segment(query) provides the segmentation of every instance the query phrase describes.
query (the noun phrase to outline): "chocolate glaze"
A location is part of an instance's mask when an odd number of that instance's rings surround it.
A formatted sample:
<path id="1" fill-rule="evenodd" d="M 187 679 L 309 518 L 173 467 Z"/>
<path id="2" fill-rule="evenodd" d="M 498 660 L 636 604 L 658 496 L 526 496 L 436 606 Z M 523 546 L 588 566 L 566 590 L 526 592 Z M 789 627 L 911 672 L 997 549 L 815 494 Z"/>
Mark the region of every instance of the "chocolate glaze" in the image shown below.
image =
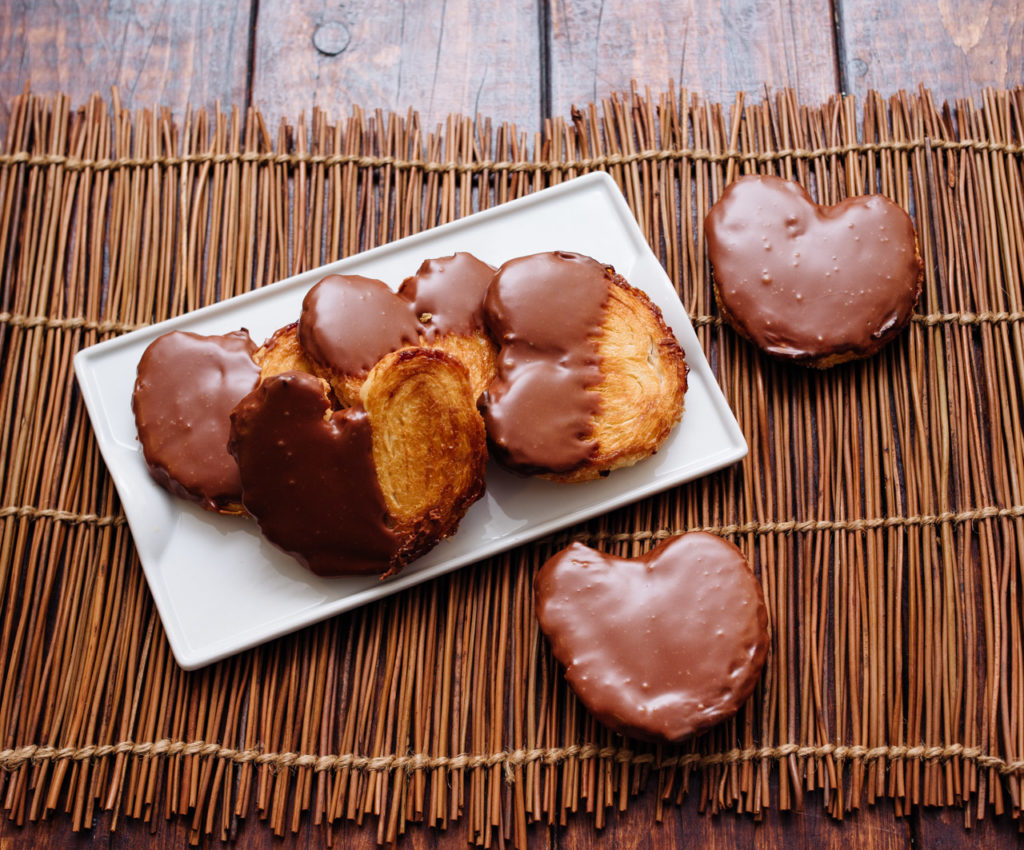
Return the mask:
<path id="1" fill-rule="evenodd" d="M 483 300 L 496 269 L 469 253 L 460 252 L 451 256 L 425 260 L 417 272 L 402 283 L 398 293 L 413 304 L 415 313 L 424 323 L 423 334 L 429 342 L 438 335 L 451 333 L 467 335 L 483 330 Z"/>
<path id="2" fill-rule="evenodd" d="M 505 263 L 494 276 L 485 300 L 485 319 L 489 333 L 500 344 L 496 377 L 480 401 L 489 436 L 499 458 L 523 472 L 567 472 L 583 464 L 597 448 L 591 437 L 593 417 L 599 412 L 599 395 L 592 390 L 602 380 L 597 342 L 612 280 L 608 268 L 584 255 L 558 251 L 517 258 Z"/>
<path id="3" fill-rule="evenodd" d="M 317 283 L 305 296 L 299 322 L 299 342 L 310 357 L 322 366 L 346 375 L 365 375 L 382 356 L 406 345 L 417 343 L 421 327 L 413 308 L 407 300 L 400 298 L 382 281 L 355 275 L 330 275 Z"/>
<path id="4" fill-rule="evenodd" d="M 221 336 L 203 336 L 178 330 L 159 337 L 147 347 L 139 362 L 132 400 L 138 435 L 149 470 L 155 480 L 175 495 L 195 501 L 211 511 L 240 506 L 241 487 L 237 465 L 227 450 L 230 413 L 235 404 L 256 386 L 261 372 L 252 357 L 257 348 L 244 329 Z"/>
<path id="5" fill-rule="evenodd" d="M 760 587 L 741 552 L 730 543 L 707 533 L 693 532 L 666 541 L 642 557 L 630 560 L 610 556 L 576 543 L 549 559 L 534 578 L 537 617 L 555 656 L 566 668 L 566 678 L 575 693 L 600 722 L 618 732 L 649 740 L 677 741 L 702 731 L 733 715 L 750 695 L 763 668 L 768 649 L 767 614 Z"/>
<path id="6" fill-rule="evenodd" d="M 770 354 L 799 361 L 815 361 L 831 355 L 867 356 L 905 327 L 920 292 L 921 259 L 917 256 L 913 222 L 903 209 L 880 195 L 851 197 L 832 207 L 817 206 L 799 183 L 766 176 L 747 176 L 730 185 L 706 217 L 705 230 L 721 307 L 741 332 Z"/>
<path id="7" fill-rule="evenodd" d="M 241 475 L 244 505 L 257 521 L 265 537 L 319 575 L 385 572 L 398 548 L 396 537 L 388 526 L 387 511 L 373 462 L 370 421 L 361 406 L 328 414 L 330 405 L 321 381 L 308 373 L 287 372 L 271 377 L 241 401 L 231 415 L 230 451 L 236 457 Z"/>

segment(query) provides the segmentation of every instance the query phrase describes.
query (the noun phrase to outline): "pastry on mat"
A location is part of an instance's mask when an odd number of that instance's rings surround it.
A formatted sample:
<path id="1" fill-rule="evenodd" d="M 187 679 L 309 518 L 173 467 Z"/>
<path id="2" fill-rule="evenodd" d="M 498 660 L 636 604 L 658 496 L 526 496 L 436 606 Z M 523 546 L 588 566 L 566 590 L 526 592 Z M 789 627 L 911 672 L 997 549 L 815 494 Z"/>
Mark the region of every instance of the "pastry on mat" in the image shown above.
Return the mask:
<path id="1" fill-rule="evenodd" d="M 768 617 L 761 587 L 740 550 L 728 541 L 704 532 L 693 532 L 670 538 L 638 558 L 621 558 L 575 543 L 550 558 L 535 576 L 534 586 L 537 617 L 572 690 L 599 721 L 617 732 L 648 740 L 675 742 L 703 731 L 735 714 L 755 689 L 769 651 Z"/>
<path id="2" fill-rule="evenodd" d="M 922 289 L 923 267 L 911 218 L 901 207 L 881 195 L 853 196 L 833 206 L 818 206 L 798 183 L 771 176 L 750 175 L 737 180 L 728 187 L 706 216 L 705 230 L 714 276 L 715 296 L 724 319 L 743 336 L 773 357 L 821 369 L 875 354 L 906 327 Z"/>

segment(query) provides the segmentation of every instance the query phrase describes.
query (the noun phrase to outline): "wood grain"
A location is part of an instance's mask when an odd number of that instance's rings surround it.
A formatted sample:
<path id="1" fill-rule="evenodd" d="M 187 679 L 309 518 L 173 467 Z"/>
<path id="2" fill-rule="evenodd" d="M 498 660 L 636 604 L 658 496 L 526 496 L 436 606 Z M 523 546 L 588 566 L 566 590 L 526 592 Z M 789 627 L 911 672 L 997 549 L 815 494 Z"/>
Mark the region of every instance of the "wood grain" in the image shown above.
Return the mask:
<path id="1" fill-rule="evenodd" d="M 148 823 L 135 819 L 119 818 L 115 829 L 111 829 L 111 816 L 103 813 L 89 832 L 73 832 L 68 817 L 57 817 L 20 828 L 0 819 L 0 849 L 5 850 L 67 850 L 71 848 L 118 850 L 174 850 L 190 846 L 190 826 L 187 819 L 179 818 Z M 209 839 L 199 844 L 205 847 L 235 846 L 247 850 L 290 850 L 296 848 L 340 847 L 346 850 L 379 850 L 377 823 L 368 818 L 362 825 L 347 821 L 328 827 L 314 824 L 306 817 L 299 832 L 277 836 L 255 815 L 245 819 L 236 819 L 230 846 Z M 406 850 L 428 850 L 432 848 L 470 848 L 467 823 L 464 819 L 450 825 L 447 830 L 410 825 L 397 845 Z M 530 850 L 542 850 L 553 847 L 555 830 L 541 823 L 528 826 Z M 589 819 L 585 814 L 575 819 L 581 824 Z M 578 830 L 575 821 L 570 830 Z"/>
<path id="2" fill-rule="evenodd" d="M 594 829 L 592 816 L 579 816 L 558 831 L 557 846 L 577 849 L 607 847 L 636 850 L 670 847 L 731 848 L 814 848 L 818 850 L 844 850 L 853 847 L 875 850 L 908 850 L 912 846 L 909 822 L 895 817 L 890 807 L 879 806 L 855 814 L 843 822 L 831 819 L 822 807 L 820 795 L 809 797 L 802 812 L 781 812 L 774 808 L 768 809 L 760 822 L 749 815 L 711 816 L 698 811 L 697 795 L 690 795 L 681 806 L 665 804 L 659 821 L 657 817 L 656 794 L 649 792 L 630 802 L 627 812 L 610 814 L 606 827 L 600 830 Z"/>
<path id="3" fill-rule="evenodd" d="M 963 828 L 963 813 L 955 809 L 927 809 L 907 819 L 897 818 L 886 804 L 863 809 L 841 823 L 826 816 L 817 797 L 808 798 L 801 813 L 782 813 L 770 808 L 762 822 L 735 814 L 713 817 L 698 812 L 694 794 L 681 807 L 665 804 L 659 823 L 654 786 L 630 801 L 628 811 L 611 813 L 603 829 L 595 828 L 592 816 L 580 812 L 564 825 L 549 829 L 539 824 L 529 826 L 530 848 L 577 848 L 615 847 L 624 850 L 667 847 L 752 848 L 801 847 L 841 850 L 856 847 L 884 850 L 918 847 L 952 850 L 983 847 L 995 850 L 1021 846 L 1017 827 L 1008 818 L 990 818 L 976 823 L 970 831 Z M 182 819 L 161 821 L 156 832 L 143 821 L 121 819 L 111 832 L 109 815 L 102 815 L 91 832 L 73 833 L 68 818 L 57 818 L 21 829 L 0 821 L 0 846 L 7 850 L 62 850 L 70 847 L 130 850 L 137 848 L 175 848 L 188 846 L 188 822 Z M 306 822 L 301 833 L 277 837 L 254 817 L 236 821 L 235 846 L 259 850 L 325 846 L 325 829 Z M 467 847 L 465 821 L 455 823 L 446 831 L 411 827 L 399 844 L 406 848 Z M 346 822 L 330 830 L 334 846 L 370 850 L 378 846 L 375 826 L 371 821 L 361 826 Z"/>
<path id="4" fill-rule="evenodd" d="M 838 90 L 829 0 L 800 0 L 786 5 L 733 0 L 710 4 L 689 0 L 662 0 L 639 5 L 621 0 L 552 0 L 550 7 L 551 34 L 550 46 L 551 113 L 567 116 L 572 106 L 599 100 L 612 92 L 629 90 L 631 79 L 658 92 L 671 81 L 702 95 L 707 100 L 731 103 L 738 91 L 761 98 L 765 88 L 793 87 L 804 102 L 819 103 Z"/>
<path id="5" fill-rule="evenodd" d="M 963 848 L 984 848 L 988 850 L 1000 850 L 1021 847 L 1023 843 L 1020 828 L 1008 818 L 990 816 L 983 820 L 975 820 L 971 828 L 967 830 L 964 825 L 964 811 L 953 808 L 926 808 L 916 814 L 912 825 L 915 846 L 932 850 L 959 850 Z"/>
<path id="6" fill-rule="evenodd" d="M 529 131 L 538 126 L 540 113 L 540 55 L 536 6 L 529 0 L 516 0 L 500 6 L 464 0 L 418 3 L 377 3 L 361 0 L 340 6 L 313 0 L 260 2 L 254 55 L 252 100 L 271 124 L 319 105 L 334 119 L 346 116 L 353 105 L 403 112 L 412 107 L 419 111 L 423 127 L 431 128 L 452 112 L 513 122 Z"/>
<path id="7" fill-rule="evenodd" d="M 20 0 L 0 3 L 0 124 L 6 125 L 10 101 L 28 82 L 37 94 L 66 92 L 75 106 L 83 104 L 95 90 L 108 97 L 111 85 L 118 87 L 122 105 L 130 108 L 164 105 L 180 116 L 188 106 L 211 107 L 219 100 L 226 105 L 245 103 L 250 27 L 250 3 L 227 0 L 175 0 L 171 4 L 154 0 L 78 0 L 72 3 L 59 0 Z"/>
<path id="8" fill-rule="evenodd" d="M 840 56 L 846 88 L 860 99 L 872 88 L 886 95 L 901 89 L 914 89 L 920 82 L 931 89 L 937 102 L 960 97 L 977 97 L 985 87 L 1011 87 L 1024 83 L 1024 5 L 1018 0 L 871 0 L 839 0 L 837 11 Z"/>

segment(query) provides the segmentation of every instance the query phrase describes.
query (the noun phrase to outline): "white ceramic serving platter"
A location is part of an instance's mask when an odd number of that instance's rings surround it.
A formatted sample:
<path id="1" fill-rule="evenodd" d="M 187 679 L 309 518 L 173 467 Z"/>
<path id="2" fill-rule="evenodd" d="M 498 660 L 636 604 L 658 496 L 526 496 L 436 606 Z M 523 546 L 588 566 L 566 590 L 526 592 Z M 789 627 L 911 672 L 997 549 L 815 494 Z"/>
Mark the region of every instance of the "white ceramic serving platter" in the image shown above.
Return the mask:
<path id="1" fill-rule="evenodd" d="M 715 380 L 684 309 L 614 182 L 604 173 L 595 173 L 165 322 L 79 351 L 73 364 L 98 442 L 118 491 L 150 587 L 176 660 L 184 669 L 194 669 L 338 613 L 362 605 L 736 462 L 748 452 L 745 440 Z M 594 482 L 569 486 L 519 477 L 489 464 L 486 496 L 469 510 L 456 534 L 387 582 L 371 577 L 317 578 L 262 538 L 252 520 L 214 515 L 168 494 L 150 479 L 139 445 L 130 404 L 137 363 L 146 346 L 159 335 L 177 329 L 217 335 L 245 326 L 257 343 L 298 316 L 305 292 L 327 273 L 356 273 L 381 279 L 396 287 L 426 259 L 465 250 L 496 266 L 513 257 L 556 249 L 584 253 L 611 265 L 658 304 L 685 351 L 690 370 L 684 418 L 655 457 Z"/>

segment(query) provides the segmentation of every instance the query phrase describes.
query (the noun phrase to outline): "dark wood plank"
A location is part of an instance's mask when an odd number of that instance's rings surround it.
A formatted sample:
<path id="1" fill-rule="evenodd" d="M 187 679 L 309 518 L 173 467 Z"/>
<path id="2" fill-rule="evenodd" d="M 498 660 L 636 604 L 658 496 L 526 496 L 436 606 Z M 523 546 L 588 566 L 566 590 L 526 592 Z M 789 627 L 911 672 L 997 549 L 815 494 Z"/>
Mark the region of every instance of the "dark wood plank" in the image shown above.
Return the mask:
<path id="1" fill-rule="evenodd" d="M 1021 846 L 1023 838 L 1010 818 L 987 818 L 968 830 L 963 827 L 963 813 L 956 809 L 926 809 L 909 819 L 897 818 L 885 802 L 852 814 L 843 822 L 834 821 L 810 798 L 801 813 L 780 813 L 772 808 L 760 823 L 745 815 L 726 814 L 712 817 L 699 813 L 694 794 L 680 807 L 666 805 L 661 824 L 655 821 L 655 795 L 651 791 L 631 800 L 626 813 L 611 812 L 603 829 L 595 829 L 592 815 L 580 812 L 565 825 L 551 830 L 537 823 L 529 827 L 530 847 L 586 848 L 614 847 L 626 850 L 689 846 L 711 848 L 754 847 L 758 848 L 801 847 L 846 850 L 851 847 L 893 850 L 914 846 L 944 850 L 1001 849 Z M 122 819 L 113 833 L 109 829 L 109 815 L 101 815 L 92 831 L 72 833 L 69 819 L 62 816 L 22 829 L 0 820 L 0 847 L 11 850 L 26 848 L 76 848 L 80 850 L 182 847 L 188 844 L 188 822 L 184 819 L 160 820 L 155 835 L 147 823 Z M 238 822 L 234 845 L 258 850 L 325 846 L 325 831 L 306 820 L 300 833 L 277 838 L 256 817 Z M 410 824 L 400 844 L 412 848 L 468 846 L 464 820 L 443 831 Z M 370 821 L 361 826 L 346 822 L 331 829 L 334 845 L 349 848 L 376 848 L 376 825 Z"/>
<path id="2" fill-rule="evenodd" d="M 139 850 L 167 850 L 189 846 L 191 822 L 186 818 L 158 819 L 154 825 L 140 820 L 121 818 L 112 832 L 109 813 L 102 813 L 91 830 L 72 831 L 70 818 L 57 813 L 51 819 L 20 827 L 0 818 L 0 849 L 5 850 Z M 328 827 L 313 824 L 309 816 L 304 817 L 298 832 L 276 837 L 267 825 L 253 813 L 246 819 L 236 820 L 231 845 L 221 843 L 218 837 L 204 838 L 199 845 L 207 847 L 234 846 L 254 850 L 289 850 L 295 848 L 343 847 L 347 850 L 376 850 L 381 846 L 378 842 L 378 822 L 370 816 L 361 824 L 345 820 Z M 471 846 L 467 818 L 451 823 L 447 831 L 410 822 L 398 841 L 399 846 L 413 850 Z M 552 847 L 554 830 L 543 824 L 531 824 L 528 828 L 529 848 L 539 850 Z M 491 839 L 497 845 L 499 841 L 496 832 Z"/>
<path id="3" fill-rule="evenodd" d="M 990 812 L 984 820 L 976 821 L 970 829 L 964 828 L 964 813 L 960 808 L 923 809 L 915 817 L 914 829 L 916 846 L 933 850 L 965 850 L 984 847 L 988 850 L 999 850 L 1024 846 L 1024 837 L 1018 824 L 1008 817 L 994 817 Z"/>
<path id="4" fill-rule="evenodd" d="M 0 821 L 0 847 L 4 850 L 132 850 L 168 850 L 190 846 L 190 821 L 185 818 L 159 819 L 153 824 L 134 819 L 120 819 L 114 830 L 110 829 L 110 814 L 104 813 L 98 817 L 93 829 L 72 832 L 70 818 L 54 814 L 50 820 L 30 824 L 20 828 Z M 237 832 L 233 840 L 233 845 L 251 850 L 285 850 L 289 848 L 324 847 L 322 828 L 313 826 L 306 818 L 299 833 L 278 837 L 256 817 L 237 821 Z M 344 843 L 340 845 L 353 850 L 377 848 L 376 838 L 372 828 L 354 829 L 344 835 Z M 215 839 L 203 839 L 201 846 L 230 846 Z"/>
<path id="5" fill-rule="evenodd" d="M 772 88 L 793 87 L 805 102 L 817 104 L 837 90 L 836 67 L 829 0 L 803 0 L 785 5 L 744 0 L 725 0 L 719 3 L 681 3 L 676 0 L 662 0 L 641 4 L 595 0 L 550 0 L 551 39 L 550 68 L 552 113 L 567 116 L 572 105 L 584 105 L 616 91 L 628 91 L 632 79 L 657 91 L 665 89 L 671 79 L 710 100 L 731 103 L 739 91 L 761 100 L 766 85 Z"/>
<path id="6" fill-rule="evenodd" d="M 818 796 L 807 798 L 803 812 L 780 812 L 774 808 L 767 810 L 762 821 L 756 821 L 752 816 L 730 812 L 713 816 L 698 811 L 697 794 L 691 794 L 681 806 L 665 805 L 661 823 L 656 822 L 655 794 L 648 792 L 630 801 L 627 812 L 610 814 L 606 826 L 602 830 L 595 829 L 591 815 L 579 815 L 559 829 L 556 847 L 577 850 L 602 847 L 628 848 L 642 850 L 670 847 L 732 848 L 814 848 L 818 850 L 847 850 L 852 847 L 874 850 L 908 850 L 911 846 L 911 827 L 909 822 L 894 815 L 891 807 L 883 804 L 852 813 L 842 823 L 833 819 L 823 810 Z"/>
<path id="7" fill-rule="evenodd" d="M 17 0 L 0 4 L 0 123 L 6 125 L 10 100 L 29 81 L 36 94 L 68 93 L 74 106 L 83 103 L 96 90 L 109 98 L 111 85 L 118 86 L 122 104 L 128 108 L 165 105 L 182 115 L 187 105 L 209 107 L 219 100 L 226 106 L 245 103 L 249 44 L 250 0 L 175 0 L 172 4 L 155 0 L 79 0 L 71 4 L 57 0 Z"/>
<path id="8" fill-rule="evenodd" d="M 1024 83 L 1024 4 L 1014 0 L 838 0 L 837 9 L 841 61 L 846 88 L 859 97 L 871 88 L 888 95 L 901 89 L 915 89 L 920 82 L 930 87 L 937 101 L 961 97 L 976 97 L 986 87 L 1010 87 Z"/>
<path id="9" fill-rule="evenodd" d="M 411 106 L 419 110 L 425 128 L 431 128 L 449 113 L 478 114 L 512 122 L 529 131 L 537 130 L 540 112 L 540 70 L 537 8 L 531 0 L 516 0 L 498 5 L 461 0 L 381 4 L 366 0 L 331 6 L 317 0 L 265 0 L 259 3 L 253 73 L 253 102 L 273 124 L 285 116 L 292 120 L 315 104 L 325 108 L 332 119 L 346 116 L 352 105 L 404 112 Z"/>

